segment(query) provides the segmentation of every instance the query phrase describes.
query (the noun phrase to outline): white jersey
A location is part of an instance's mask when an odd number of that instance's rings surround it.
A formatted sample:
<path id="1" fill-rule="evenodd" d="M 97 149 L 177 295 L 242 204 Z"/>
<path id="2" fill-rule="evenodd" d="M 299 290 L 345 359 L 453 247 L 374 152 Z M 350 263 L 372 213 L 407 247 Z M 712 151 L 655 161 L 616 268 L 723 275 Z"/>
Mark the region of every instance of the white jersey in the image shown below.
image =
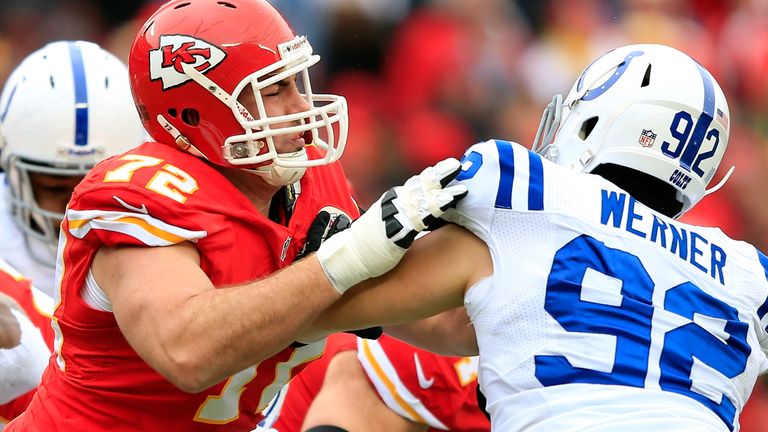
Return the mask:
<path id="1" fill-rule="evenodd" d="M 454 182 L 465 184 L 471 192 L 445 218 L 462 224 L 489 245 L 495 273 L 468 290 L 464 302 L 476 331 L 480 355 L 479 382 L 486 397 L 494 431 L 639 431 L 664 430 L 717 431 L 738 430 L 739 415 L 759 374 L 767 371 L 768 325 L 768 259 L 751 245 L 728 238 L 719 229 L 690 226 L 654 212 L 611 183 L 595 175 L 578 173 L 557 165 L 515 143 L 495 140 L 475 145 L 464 155 L 462 171 Z"/>
<path id="2" fill-rule="evenodd" d="M 29 244 L 24 234 L 13 221 L 7 201 L 8 187 L 5 173 L 0 173 L 0 259 L 4 260 L 26 277 L 33 281 L 34 285 L 49 296 L 55 297 L 55 256 L 51 254 L 47 246 L 37 239 L 29 236 Z M 51 256 L 50 265 L 46 265 L 33 257 L 30 253 L 29 247 L 38 249 L 37 256 Z"/>

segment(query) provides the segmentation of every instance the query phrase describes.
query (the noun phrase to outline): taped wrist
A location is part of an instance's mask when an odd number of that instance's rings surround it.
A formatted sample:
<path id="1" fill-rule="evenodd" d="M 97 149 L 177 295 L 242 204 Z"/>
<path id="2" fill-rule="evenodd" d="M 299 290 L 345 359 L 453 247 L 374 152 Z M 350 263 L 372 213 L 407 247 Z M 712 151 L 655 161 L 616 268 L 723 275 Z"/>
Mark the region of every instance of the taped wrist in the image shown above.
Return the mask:
<path id="1" fill-rule="evenodd" d="M 317 253 L 318 259 L 324 272 L 335 289 L 343 294 L 346 290 L 364 280 L 381 275 L 393 267 L 406 251 L 392 242 L 381 228 L 382 222 L 380 204 L 376 203 L 371 209 L 353 223 L 349 229 L 340 232 L 322 243 Z"/>

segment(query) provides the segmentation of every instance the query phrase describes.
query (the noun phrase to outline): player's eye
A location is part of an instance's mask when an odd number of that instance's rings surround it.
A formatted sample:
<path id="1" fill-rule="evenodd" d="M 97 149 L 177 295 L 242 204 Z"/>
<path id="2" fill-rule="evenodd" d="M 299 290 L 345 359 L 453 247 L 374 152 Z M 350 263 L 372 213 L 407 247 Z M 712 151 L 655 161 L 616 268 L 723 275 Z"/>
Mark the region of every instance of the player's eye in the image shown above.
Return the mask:
<path id="1" fill-rule="evenodd" d="M 287 87 L 288 84 L 284 81 L 279 82 L 262 89 L 262 96 L 264 97 L 275 96 L 279 95 L 282 90 Z"/>
<path id="2" fill-rule="evenodd" d="M 67 195 L 72 193 L 72 189 L 64 186 L 53 186 L 49 187 L 41 188 L 41 192 L 52 196 Z"/>

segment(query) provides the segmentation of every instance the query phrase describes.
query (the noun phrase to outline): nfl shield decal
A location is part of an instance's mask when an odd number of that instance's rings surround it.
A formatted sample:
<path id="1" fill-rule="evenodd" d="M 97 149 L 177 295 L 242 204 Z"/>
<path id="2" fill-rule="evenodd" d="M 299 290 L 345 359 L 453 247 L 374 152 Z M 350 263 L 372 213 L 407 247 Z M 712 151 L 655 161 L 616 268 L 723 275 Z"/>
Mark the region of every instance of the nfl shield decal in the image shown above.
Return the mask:
<path id="1" fill-rule="evenodd" d="M 639 138 L 638 141 L 642 146 L 647 147 L 651 147 L 653 144 L 658 134 L 652 132 L 652 130 L 647 130 L 643 129 Z"/>
<path id="2" fill-rule="evenodd" d="M 186 35 L 161 35 L 159 40 L 160 44 L 158 49 L 150 51 L 150 80 L 162 80 L 163 91 L 182 84 L 192 79 L 183 72 L 182 64 L 186 63 L 202 73 L 209 71 L 221 62 L 226 56 L 224 51 L 218 47 L 202 40 Z"/>

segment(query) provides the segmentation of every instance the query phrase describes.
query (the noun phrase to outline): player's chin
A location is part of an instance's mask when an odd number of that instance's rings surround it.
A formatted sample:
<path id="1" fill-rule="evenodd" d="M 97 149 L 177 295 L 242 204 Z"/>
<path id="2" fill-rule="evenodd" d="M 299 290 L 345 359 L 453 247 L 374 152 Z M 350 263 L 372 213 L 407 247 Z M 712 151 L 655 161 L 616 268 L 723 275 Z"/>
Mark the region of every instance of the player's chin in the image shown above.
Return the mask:
<path id="1" fill-rule="evenodd" d="M 304 134 L 298 133 L 292 133 L 294 134 L 282 135 L 275 137 L 275 147 L 279 154 L 293 153 L 297 152 L 303 149 L 307 144 L 305 139 Z"/>

